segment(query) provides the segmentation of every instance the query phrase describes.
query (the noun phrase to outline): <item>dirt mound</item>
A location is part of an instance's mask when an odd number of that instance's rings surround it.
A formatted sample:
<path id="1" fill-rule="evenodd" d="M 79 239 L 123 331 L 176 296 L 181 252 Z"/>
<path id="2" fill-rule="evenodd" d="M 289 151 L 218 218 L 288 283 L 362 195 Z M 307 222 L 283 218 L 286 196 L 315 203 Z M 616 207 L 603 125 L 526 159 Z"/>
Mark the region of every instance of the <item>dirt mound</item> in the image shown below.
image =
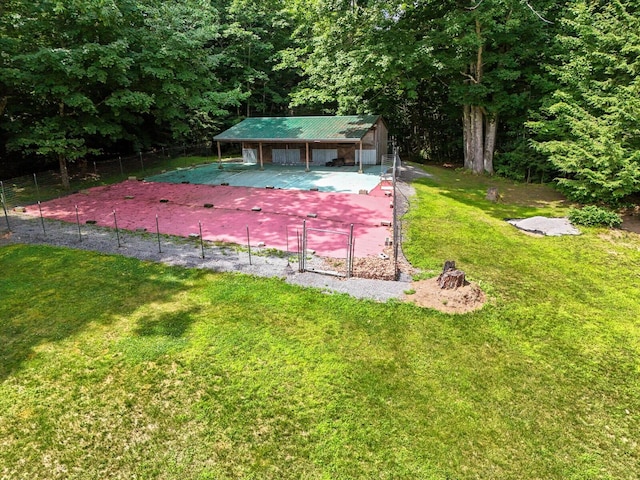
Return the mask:
<path id="1" fill-rule="evenodd" d="M 437 282 L 435 277 L 431 279 L 416 281 L 411 284 L 411 288 L 415 293 L 406 295 L 406 300 L 422 307 L 432 308 L 447 313 L 467 313 L 481 308 L 486 302 L 486 296 L 482 290 L 474 283 L 470 283 L 462 287 L 455 289 L 441 289 Z"/>

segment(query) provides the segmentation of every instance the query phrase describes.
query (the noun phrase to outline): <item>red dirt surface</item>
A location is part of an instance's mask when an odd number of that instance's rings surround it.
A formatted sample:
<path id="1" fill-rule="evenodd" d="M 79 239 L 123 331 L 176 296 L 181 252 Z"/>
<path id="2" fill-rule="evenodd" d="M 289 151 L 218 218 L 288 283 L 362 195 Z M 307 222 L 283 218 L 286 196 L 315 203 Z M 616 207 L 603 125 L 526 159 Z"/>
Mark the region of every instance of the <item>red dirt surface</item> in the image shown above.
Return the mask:
<path id="1" fill-rule="evenodd" d="M 114 228 L 114 210 L 119 228 L 132 231 L 144 229 L 155 234 L 157 214 L 160 233 L 185 237 L 199 233 L 199 221 L 202 227 L 202 235 L 205 240 L 226 242 L 247 245 L 247 226 L 252 246 L 264 243 L 264 247 L 285 250 L 292 252 L 297 251 L 296 232 L 302 232 L 303 220 L 307 220 L 307 228 L 327 230 L 348 233 L 350 224 L 354 225 L 355 257 L 376 256 L 384 250 L 386 239 L 391 237 L 390 227 L 381 225 L 392 220 L 391 199 L 378 187 L 368 195 L 205 185 L 158 183 L 130 180 L 117 184 L 94 188 L 41 204 L 43 217 L 76 223 L 76 205 L 80 222 L 95 221 L 98 225 Z M 329 257 L 345 257 L 347 237 L 343 235 L 314 232 L 309 232 L 308 249 L 315 250 L 318 255 Z M 27 213 L 36 217 L 40 214 L 38 206 L 27 206 Z M 206 208 L 204 204 L 212 204 L 213 208 Z"/>

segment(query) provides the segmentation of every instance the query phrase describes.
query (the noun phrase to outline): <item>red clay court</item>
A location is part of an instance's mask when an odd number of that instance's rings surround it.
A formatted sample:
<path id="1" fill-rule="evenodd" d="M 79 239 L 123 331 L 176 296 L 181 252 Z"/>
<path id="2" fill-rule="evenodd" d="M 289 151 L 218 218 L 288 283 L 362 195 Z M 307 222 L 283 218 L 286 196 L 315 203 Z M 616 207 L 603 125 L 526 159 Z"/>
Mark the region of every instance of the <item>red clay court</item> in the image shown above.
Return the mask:
<path id="1" fill-rule="evenodd" d="M 200 222 L 203 240 L 227 242 L 247 245 L 247 226 L 251 245 L 293 252 L 297 251 L 297 232 L 301 232 L 304 220 L 312 231 L 308 234 L 308 247 L 319 255 L 329 257 L 344 257 L 347 248 L 345 235 L 316 231 L 314 229 L 348 233 L 350 225 L 354 225 L 355 257 L 376 256 L 383 251 L 386 239 L 391 238 L 390 224 L 393 212 L 389 195 L 379 184 L 365 195 L 361 194 L 218 185 L 171 183 L 130 180 L 117 184 L 93 188 L 41 204 L 43 217 L 76 223 L 76 205 L 80 224 L 92 221 L 101 226 L 115 228 L 114 210 L 116 214 L 118 228 L 133 231 L 144 229 L 152 233 L 156 233 L 156 215 L 160 233 L 185 237 L 199 233 Z M 40 216 L 37 204 L 27 208 L 27 214 Z"/>

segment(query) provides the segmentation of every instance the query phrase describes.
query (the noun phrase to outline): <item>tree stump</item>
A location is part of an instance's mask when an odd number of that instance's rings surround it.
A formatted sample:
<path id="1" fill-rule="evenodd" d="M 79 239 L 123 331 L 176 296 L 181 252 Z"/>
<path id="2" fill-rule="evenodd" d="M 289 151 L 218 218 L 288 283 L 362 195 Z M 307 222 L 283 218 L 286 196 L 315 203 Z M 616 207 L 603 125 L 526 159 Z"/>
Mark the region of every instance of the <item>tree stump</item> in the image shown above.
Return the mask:
<path id="1" fill-rule="evenodd" d="M 497 187 L 490 187 L 487 192 L 486 199 L 492 202 L 497 202 L 499 198 L 498 189 Z"/>
<path id="2" fill-rule="evenodd" d="M 441 289 L 455 289 L 462 286 L 466 285 L 465 274 L 463 271 L 456 269 L 455 262 L 453 261 L 446 261 L 444 265 L 442 274 L 437 278 L 437 282 Z"/>

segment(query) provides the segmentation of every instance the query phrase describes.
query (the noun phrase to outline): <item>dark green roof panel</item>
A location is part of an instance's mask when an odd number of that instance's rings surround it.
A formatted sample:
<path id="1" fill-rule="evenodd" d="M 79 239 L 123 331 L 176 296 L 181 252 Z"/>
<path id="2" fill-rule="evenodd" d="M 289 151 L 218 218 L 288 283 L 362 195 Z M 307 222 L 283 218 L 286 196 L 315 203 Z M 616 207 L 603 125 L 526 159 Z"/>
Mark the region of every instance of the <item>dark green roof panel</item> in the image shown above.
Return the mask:
<path id="1" fill-rule="evenodd" d="M 377 121 L 380 116 L 372 115 L 358 115 L 356 116 L 317 116 L 295 117 L 276 117 L 248 118 L 213 138 L 217 141 L 338 141 L 346 141 L 353 142 L 361 140 Z"/>

